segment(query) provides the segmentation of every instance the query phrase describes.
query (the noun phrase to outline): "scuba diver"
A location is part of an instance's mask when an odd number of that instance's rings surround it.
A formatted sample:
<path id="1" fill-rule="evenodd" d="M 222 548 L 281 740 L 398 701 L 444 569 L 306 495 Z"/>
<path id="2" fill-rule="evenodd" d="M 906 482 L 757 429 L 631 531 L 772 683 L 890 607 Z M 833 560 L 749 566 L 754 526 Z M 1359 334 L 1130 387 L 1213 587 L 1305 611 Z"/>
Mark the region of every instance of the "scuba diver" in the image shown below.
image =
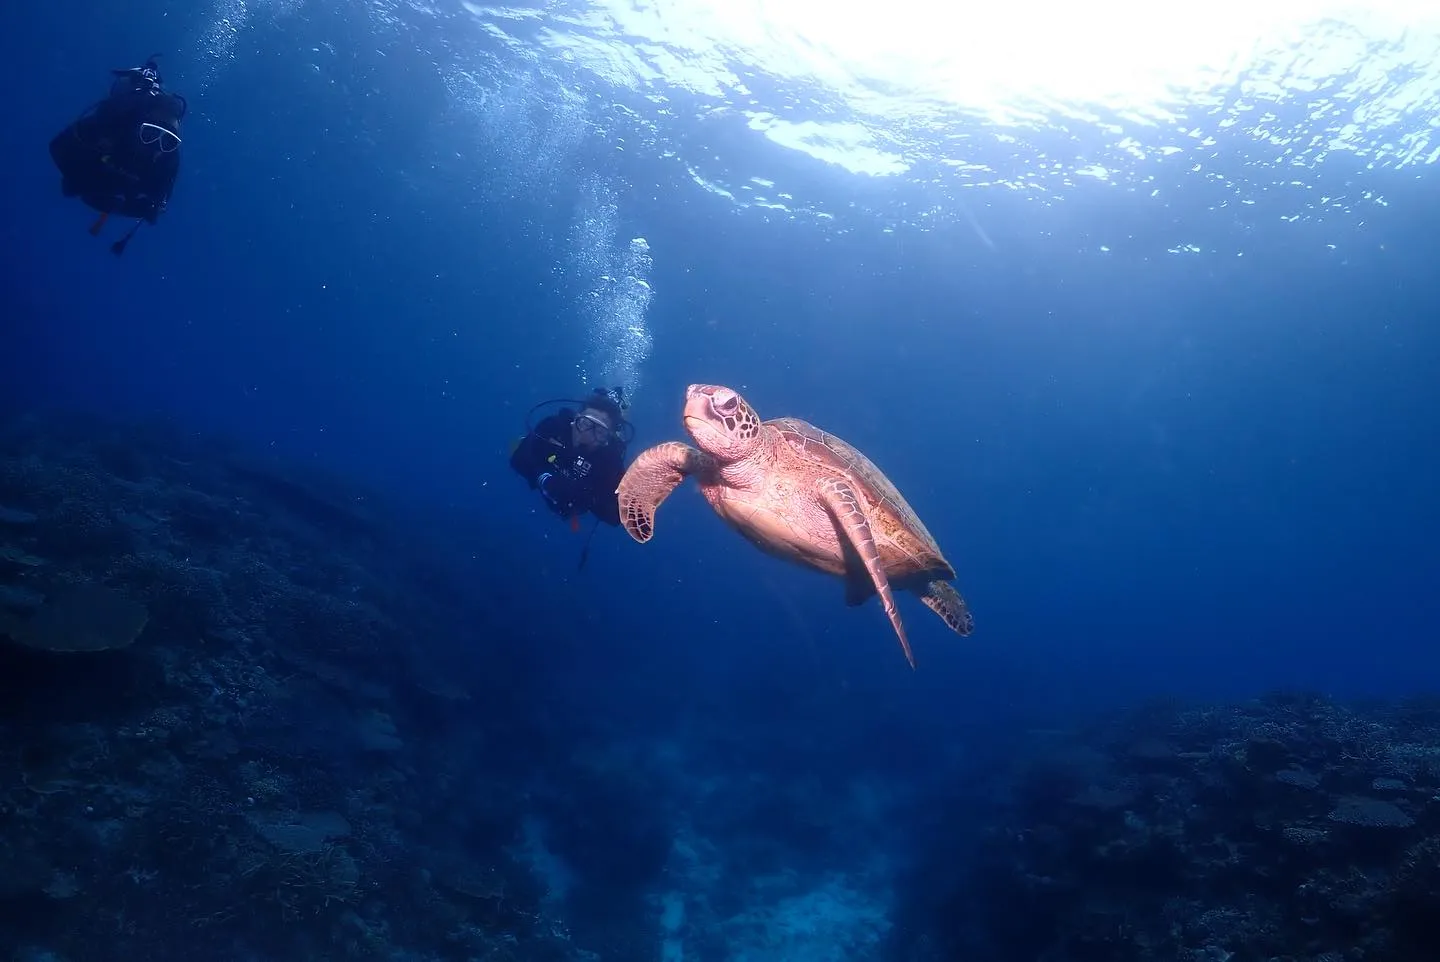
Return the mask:
<path id="1" fill-rule="evenodd" d="M 624 461 L 626 446 L 633 436 L 633 428 L 624 416 L 629 406 L 620 388 L 609 389 L 597 388 L 585 400 L 555 399 L 535 405 L 526 421 L 527 433 L 512 446 L 510 466 L 541 494 L 551 511 L 570 520 L 572 530 L 579 530 L 581 514 L 590 513 L 596 520 L 616 527 L 620 523 L 616 490 L 625 470 Z M 552 404 L 576 405 L 578 411 L 566 405 L 531 426 L 530 419 L 540 410 Z M 588 537 L 579 562 L 582 568 L 589 553 Z"/>
<path id="2" fill-rule="evenodd" d="M 50 154 L 62 176 L 61 193 L 67 197 L 77 197 L 100 214 L 89 230 L 98 236 L 110 214 L 136 218 L 135 226 L 110 248 L 116 255 L 122 254 L 141 223 L 154 223 L 167 206 L 179 170 L 181 121 L 188 106 L 182 96 L 164 90 L 155 55 L 140 66 L 115 71 L 109 96 L 91 107 L 50 141 Z"/>

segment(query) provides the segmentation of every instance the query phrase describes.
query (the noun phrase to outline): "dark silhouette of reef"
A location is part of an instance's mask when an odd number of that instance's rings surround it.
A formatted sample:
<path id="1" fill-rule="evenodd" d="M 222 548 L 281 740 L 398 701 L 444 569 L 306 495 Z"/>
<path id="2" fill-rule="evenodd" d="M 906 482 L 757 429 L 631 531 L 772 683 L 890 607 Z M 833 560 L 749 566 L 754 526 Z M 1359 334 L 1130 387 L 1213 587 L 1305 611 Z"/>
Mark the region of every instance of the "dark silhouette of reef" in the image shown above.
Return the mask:
<path id="1" fill-rule="evenodd" d="M 427 539 L 400 507 L 335 480 L 266 463 L 231 445 L 162 424 L 116 424 L 78 415 L 12 415 L 0 423 L 0 637 L 0 710 L 0 959 L 111 960 L 447 958 L 559 959 L 574 947 L 523 850 L 526 791 L 541 762 L 556 773 L 555 734 L 536 713 L 514 711 L 534 688 L 533 667 L 507 646 L 481 644 L 502 631 L 487 593 L 465 585 L 424 550 Z"/>
<path id="2" fill-rule="evenodd" d="M 1440 958 L 1440 699 L 1342 706 L 1316 694 L 1276 694 L 1247 703 L 1227 706 L 1150 705 L 1074 730 L 1041 731 L 1011 741 L 984 780 L 957 788 L 946 811 L 927 811 L 932 842 L 910 869 L 891 954 L 914 962 L 965 958 L 1077 962 L 1419 962 Z"/>

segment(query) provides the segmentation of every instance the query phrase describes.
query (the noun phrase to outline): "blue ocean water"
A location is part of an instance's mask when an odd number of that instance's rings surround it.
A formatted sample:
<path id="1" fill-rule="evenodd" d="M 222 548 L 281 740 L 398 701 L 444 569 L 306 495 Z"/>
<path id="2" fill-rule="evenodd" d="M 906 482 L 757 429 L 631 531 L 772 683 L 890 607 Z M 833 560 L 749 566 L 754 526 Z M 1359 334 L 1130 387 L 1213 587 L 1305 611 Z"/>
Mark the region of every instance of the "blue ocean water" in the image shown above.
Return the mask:
<path id="1" fill-rule="evenodd" d="M 1060 16 L 1027 28 L 998 14 L 827 12 L 809 4 L 340 2 L 332 0 L 8 6 L 0 16 L 0 56 L 15 89 L 4 155 L 2 396 L 11 411 L 72 409 L 135 422 L 155 419 L 378 492 L 492 623 L 432 639 L 476 672 L 524 647 L 526 711 L 565 720 L 561 755 L 664 744 L 645 764 L 707 777 L 814 778 L 820 797 L 860 791 L 858 773 L 920 793 L 939 773 L 1006 749 L 1001 734 L 1156 698 L 1244 699 L 1276 689 L 1391 698 L 1437 690 L 1440 553 L 1440 282 L 1434 273 L 1439 27 L 1419 14 L 1209 13 L 1140 40 L 1122 26 Z M 695 381 L 736 387 L 764 417 L 799 416 L 843 437 L 884 468 L 944 547 L 977 621 L 974 635 L 957 639 L 910 597 L 899 600 L 919 664 L 910 671 L 877 604 L 846 609 L 839 584 L 750 550 L 688 485 L 666 502 L 649 545 L 602 526 L 580 571 L 583 538 L 547 512 L 506 463 L 532 403 L 622 382 L 633 399 L 631 451 L 679 438 L 685 386 Z M 189 99 L 182 169 L 171 207 L 118 258 L 86 231 L 92 215 L 61 195 L 45 142 L 106 90 L 109 73 L 158 51 L 167 86 Z M 646 878 L 665 959 L 682 958 L 684 900 Z M 831 947 L 778 950 L 774 958 L 872 958 Z"/>

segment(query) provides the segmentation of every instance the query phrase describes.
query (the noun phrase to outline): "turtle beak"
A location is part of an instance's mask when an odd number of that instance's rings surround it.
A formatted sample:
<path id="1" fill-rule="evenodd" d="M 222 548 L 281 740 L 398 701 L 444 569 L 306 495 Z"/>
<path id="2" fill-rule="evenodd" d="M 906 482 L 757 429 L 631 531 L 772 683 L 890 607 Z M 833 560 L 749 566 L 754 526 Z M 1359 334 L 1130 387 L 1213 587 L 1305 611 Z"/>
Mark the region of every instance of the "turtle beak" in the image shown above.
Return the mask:
<path id="1" fill-rule="evenodd" d="M 712 411 L 710 393 L 713 389 L 705 385 L 691 385 L 686 391 L 686 402 L 683 412 L 683 421 L 688 425 L 691 420 L 708 422 Z"/>
<path id="2" fill-rule="evenodd" d="M 684 428 L 694 442 L 703 452 L 712 453 L 720 441 L 720 437 L 715 424 L 705 417 L 690 413 L 686 413 L 682 418 Z"/>

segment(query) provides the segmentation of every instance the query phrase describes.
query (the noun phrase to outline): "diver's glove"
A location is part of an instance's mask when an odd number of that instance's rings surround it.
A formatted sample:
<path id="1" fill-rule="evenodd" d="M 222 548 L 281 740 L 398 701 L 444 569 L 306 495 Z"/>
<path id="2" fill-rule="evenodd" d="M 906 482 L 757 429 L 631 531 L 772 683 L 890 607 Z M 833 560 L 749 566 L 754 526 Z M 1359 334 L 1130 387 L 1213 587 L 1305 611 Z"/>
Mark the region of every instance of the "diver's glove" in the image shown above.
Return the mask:
<path id="1" fill-rule="evenodd" d="M 118 78 L 126 78 L 130 80 L 136 93 L 158 94 L 162 88 L 162 83 L 157 66 L 152 59 L 142 66 L 112 70 L 112 75 Z"/>
<path id="2" fill-rule="evenodd" d="M 571 479 L 561 474 L 546 472 L 541 474 L 538 480 L 538 487 L 553 510 L 563 515 L 575 513 L 575 504 L 579 494 L 578 485 Z"/>

